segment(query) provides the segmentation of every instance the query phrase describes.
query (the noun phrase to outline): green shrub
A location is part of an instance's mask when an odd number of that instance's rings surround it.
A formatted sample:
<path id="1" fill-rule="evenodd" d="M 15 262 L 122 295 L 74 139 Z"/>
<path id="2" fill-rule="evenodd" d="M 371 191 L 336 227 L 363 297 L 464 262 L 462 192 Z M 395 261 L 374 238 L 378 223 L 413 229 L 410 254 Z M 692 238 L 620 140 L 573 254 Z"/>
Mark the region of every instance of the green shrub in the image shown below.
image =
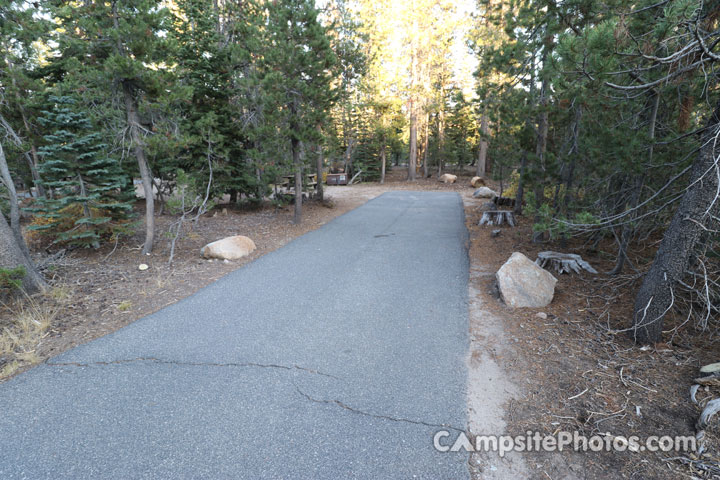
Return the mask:
<path id="1" fill-rule="evenodd" d="M 0 292 L 5 293 L 21 289 L 23 280 L 26 274 L 25 268 L 21 266 L 11 269 L 0 268 Z"/>

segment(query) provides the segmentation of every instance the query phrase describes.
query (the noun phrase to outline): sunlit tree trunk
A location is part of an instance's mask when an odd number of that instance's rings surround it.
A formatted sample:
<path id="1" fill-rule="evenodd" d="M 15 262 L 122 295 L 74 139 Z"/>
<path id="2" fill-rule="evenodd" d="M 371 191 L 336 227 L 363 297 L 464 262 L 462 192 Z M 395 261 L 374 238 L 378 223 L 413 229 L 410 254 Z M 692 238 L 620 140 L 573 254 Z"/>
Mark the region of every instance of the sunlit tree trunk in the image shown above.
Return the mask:
<path id="1" fill-rule="evenodd" d="M 408 180 L 412 181 L 416 180 L 417 152 L 417 118 L 415 110 L 414 102 L 411 98 L 410 103 L 410 129 L 409 148 L 408 175 Z"/>
<path id="2" fill-rule="evenodd" d="M 380 152 L 381 164 L 381 169 L 380 184 L 384 184 L 385 180 L 386 170 L 386 151 L 385 138 L 383 135 L 381 138 L 382 144 Z"/>
<path id="3" fill-rule="evenodd" d="M 429 131 L 429 122 L 430 116 L 426 113 L 423 143 L 423 162 L 424 178 L 428 178 L 430 175 L 429 171 L 428 158 Z"/>

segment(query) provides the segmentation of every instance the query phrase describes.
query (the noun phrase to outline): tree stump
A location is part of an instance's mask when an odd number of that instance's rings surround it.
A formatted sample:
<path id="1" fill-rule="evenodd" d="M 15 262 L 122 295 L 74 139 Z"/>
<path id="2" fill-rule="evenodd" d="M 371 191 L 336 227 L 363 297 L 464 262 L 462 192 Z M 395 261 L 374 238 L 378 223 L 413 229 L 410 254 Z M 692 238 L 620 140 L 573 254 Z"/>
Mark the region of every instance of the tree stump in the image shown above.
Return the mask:
<path id="1" fill-rule="evenodd" d="M 496 210 L 489 210 L 484 212 L 479 222 L 479 225 L 492 225 L 499 226 L 505 224 L 505 223 L 512 227 L 516 226 L 514 215 L 512 211 Z"/>
<path id="2" fill-rule="evenodd" d="M 542 268 L 550 267 L 560 274 L 573 272 L 578 273 L 583 269 L 591 273 L 596 274 L 598 273 L 591 265 L 582 259 L 580 255 L 575 254 L 561 253 L 549 251 L 539 253 L 536 262 Z"/>
<path id="3" fill-rule="evenodd" d="M 497 206 L 507 206 L 514 207 L 515 205 L 515 199 L 506 197 L 495 196 L 492 201 Z"/>

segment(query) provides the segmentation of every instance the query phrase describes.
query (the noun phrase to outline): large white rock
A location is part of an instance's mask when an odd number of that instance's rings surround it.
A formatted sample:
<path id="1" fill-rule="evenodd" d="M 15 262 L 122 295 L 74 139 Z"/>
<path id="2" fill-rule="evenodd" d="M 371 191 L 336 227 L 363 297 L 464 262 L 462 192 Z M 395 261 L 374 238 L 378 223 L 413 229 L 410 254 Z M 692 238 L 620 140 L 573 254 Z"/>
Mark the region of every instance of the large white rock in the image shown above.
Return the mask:
<path id="1" fill-rule="evenodd" d="M 501 297 L 506 304 L 512 308 L 529 307 L 545 307 L 552 301 L 557 280 L 554 276 L 536 264 L 522 253 L 515 252 L 505 264 L 495 273 Z"/>
<path id="2" fill-rule="evenodd" d="M 457 177 L 456 175 L 448 174 L 442 174 L 438 179 L 438 181 L 445 183 L 453 184 L 457 181 Z"/>
<path id="3" fill-rule="evenodd" d="M 488 187 L 484 186 L 479 188 L 473 193 L 473 197 L 476 198 L 492 198 L 498 196 L 497 192 L 496 192 Z"/>
<path id="4" fill-rule="evenodd" d="M 201 257 L 209 259 L 215 258 L 222 260 L 235 260 L 243 257 L 253 252 L 256 248 L 255 243 L 249 238 L 245 236 L 232 236 L 208 244 L 201 249 Z"/>

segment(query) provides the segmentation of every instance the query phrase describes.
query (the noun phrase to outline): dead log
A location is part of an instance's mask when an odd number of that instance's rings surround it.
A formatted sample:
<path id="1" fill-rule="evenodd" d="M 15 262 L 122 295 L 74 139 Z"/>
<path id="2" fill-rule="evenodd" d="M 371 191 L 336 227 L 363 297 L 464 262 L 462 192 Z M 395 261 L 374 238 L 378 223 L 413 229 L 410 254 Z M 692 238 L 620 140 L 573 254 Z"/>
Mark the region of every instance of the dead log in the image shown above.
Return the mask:
<path id="1" fill-rule="evenodd" d="M 720 375 L 720 363 L 712 363 L 714 364 L 709 364 L 704 366 L 700 368 L 700 376 L 702 377 L 714 375 Z"/>
<path id="2" fill-rule="evenodd" d="M 700 404 L 699 403 L 696 396 L 698 391 L 700 387 L 700 385 L 696 384 L 690 387 L 690 397 L 692 402 L 696 405 Z"/>
<path id="3" fill-rule="evenodd" d="M 711 375 L 700 377 L 694 379 L 695 383 L 705 386 L 720 386 L 720 373 L 716 373 Z"/>
<path id="4" fill-rule="evenodd" d="M 549 251 L 539 253 L 536 262 L 542 268 L 550 267 L 560 274 L 573 272 L 578 273 L 583 269 L 591 273 L 596 274 L 598 273 L 591 265 L 582 259 L 580 255 L 575 254 L 561 253 Z"/>
<path id="5" fill-rule="evenodd" d="M 720 411 L 720 399 L 716 399 L 709 401 L 703 410 L 697 422 L 697 430 L 704 430 L 708 426 L 709 422 L 714 415 Z"/>
<path id="6" fill-rule="evenodd" d="M 507 224 L 512 227 L 516 226 L 514 215 L 512 211 L 494 210 L 489 210 L 484 212 L 479 222 L 479 225 L 490 225 L 499 226 L 505 224 Z"/>

